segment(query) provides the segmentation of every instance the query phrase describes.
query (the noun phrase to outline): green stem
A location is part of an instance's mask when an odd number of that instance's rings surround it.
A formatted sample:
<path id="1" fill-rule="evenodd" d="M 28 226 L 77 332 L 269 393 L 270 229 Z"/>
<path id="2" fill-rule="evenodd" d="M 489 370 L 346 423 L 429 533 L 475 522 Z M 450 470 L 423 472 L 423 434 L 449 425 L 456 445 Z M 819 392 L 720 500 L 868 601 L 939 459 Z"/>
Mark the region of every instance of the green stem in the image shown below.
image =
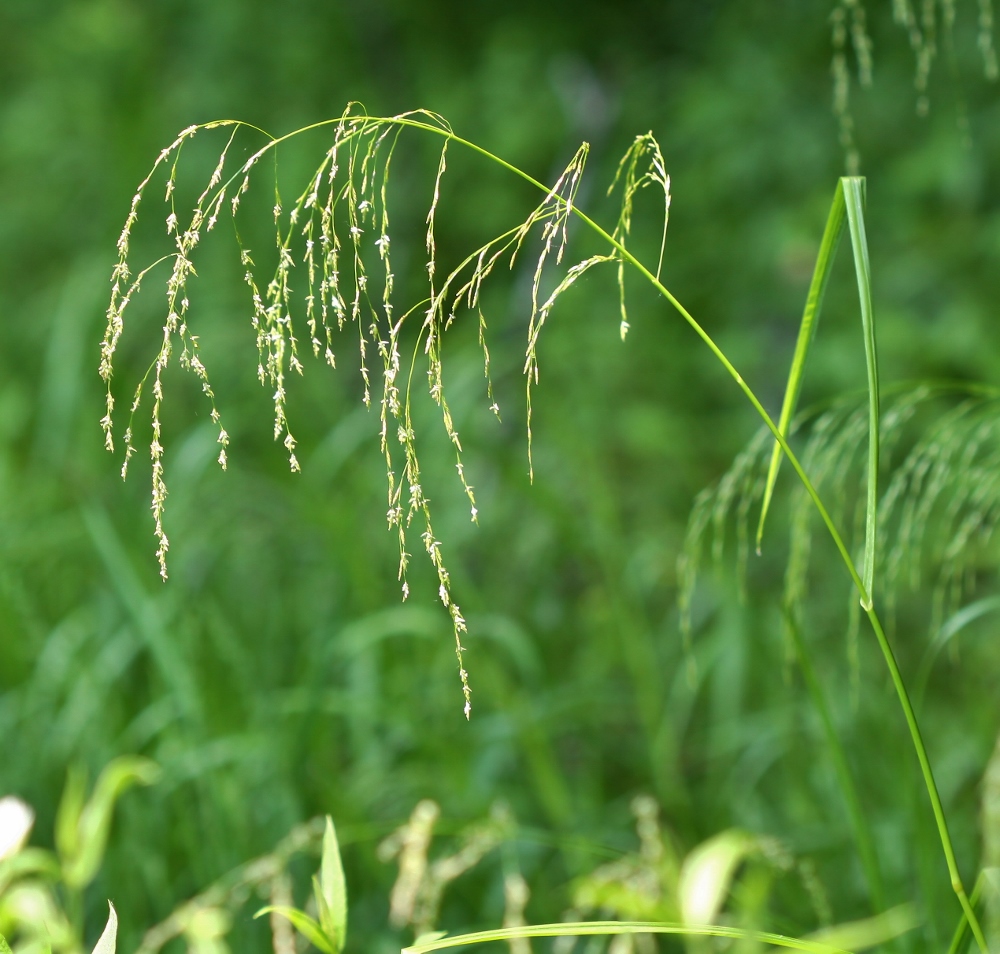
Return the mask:
<path id="1" fill-rule="evenodd" d="M 948 949 L 947 954 L 957 954 L 960 946 L 965 937 L 966 929 L 969 923 L 966 915 L 963 909 L 963 913 L 956 928 L 951 942 Z M 985 871 L 981 871 L 974 886 L 970 901 L 973 908 L 978 904 L 985 881 Z"/>
<path id="2" fill-rule="evenodd" d="M 987 954 L 988 948 L 984 933 L 966 892 L 960 875 L 944 811 L 917 720 L 893 653 L 880 621 L 874 609 L 866 610 L 886 662 L 909 729 L 931 804 L 945 856 L 952 888 L 957 897 L 981 952 Z"/>

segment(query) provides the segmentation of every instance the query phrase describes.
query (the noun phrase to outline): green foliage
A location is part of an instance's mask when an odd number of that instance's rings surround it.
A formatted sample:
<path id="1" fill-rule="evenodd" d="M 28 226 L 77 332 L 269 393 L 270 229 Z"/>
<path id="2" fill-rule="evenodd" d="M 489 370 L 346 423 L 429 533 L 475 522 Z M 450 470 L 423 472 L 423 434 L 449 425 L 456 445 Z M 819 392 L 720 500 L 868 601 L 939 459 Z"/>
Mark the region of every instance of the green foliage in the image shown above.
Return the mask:
<path id="1" fill-rule="evenodd" d="M 842 178 L 834 200 L 833 227 L 846 219 L 851 237 L 860 298 L 868 382 L 868 454 L 863 567 L 859 574 L 830 511 L 789 443 L 785 428 L 771 419 L 756 394 L 707 331 L 659 280 L 625 245 L 637 183 L 660 183 L 669 209 L 669 185 L 658 146 L 651 136 L 640 138 L 618 166 L 627 170 L 618 228 L 610 234 L 575 205 L 589 146 L 585 142 L 551 189 L 476 144 L 457 136 L 443 119 L 425 112 L 376 119 L 351 103 L 335 127 L 334 141 L 289 214 L 289 228 L 282 238 L 280 189 L 275 181 L 278 266 L 263 304 L 248 251 L 241 246 L 240 257 L 253 298 L 260 381 L 275 387 L 274 438 L 284 437 L 292 471 L 299 470 L 285 408 L 284 368 L 303 369 L 297 358 L 289 281 L 292 236 L 305 213 L 303 263 L 309 277 L 306 312 L 315 357 L 320 357 L 316 312 L 318 297 L 328 362 L 333 365 L 328 305 L 343 330 L 348 311 L 339 281 L 341 239 L 336 228 L 336 204 L 343 198 L 353 255 L 354 293 L 349 319 L 360 331 L 364 404 L 370 403 L 362 300 L 369 302 L 370 330 L 385 363 L 381 408 L 381 448 L 387 463 L 390 529 L 400 529 L 400 577 L 406 599 L 406 530 L 415 514 L 423 512 L 425 546 L 438 575 L 440 601 L 451 612 L 467 719 L 471 708 L 471 693 L 462 657 L 465 622 L 454 601 L 420 482 L 409 387 L 402 398 L 395 380 L 401 369 L 398 337 L 408 316 L 427 306 L 413 352 L 427 354 L 430 396 L 441 409 L 446 433 L 460 456 L 461 446 L 444 393 L 440 341 L 461 307 L 480 311 L 479 337 L 488 381 L 489 365 L 479 295 L 498 258 L 510 253 L 510 268 L 533 226 L 542 222 L 541 250 L 534 268 L 526 359 L 529 454 L 530 461 L 531 386 L 538 381 L 537 336 L 557 298 L 594 264 L 616 260 L 625 337 L 623 265 L 630 264 L 662 294 L 700 338 L 746 396 L 798 476 L 810 503 L 818 512 L 858 592 L 894 686 L 929 797 L 951 883 L 981 953 L 988 951 L 984 933 L 963 885 L 938 788 L 907 688 L 874 604 L 880 429 L 879 377 L 871 299 L 871 277 L 863 213 L 864 179 Z M 168 310 L 160 350 L 147 375 L 155 369 L 152 412 L 153 509 L 161 574 L 166 579 L 161 428 L 162 374 L 168 365 L 175 336 L 182 347 L 179 364 L 197 375 L 212 404 L 212 421 L 219 424 L 215 395 L 197 351 L 199 337 L 188 330 L 186 284 L 203 223 L 212 230 L 231 184 L 243 176 L 230 204 L 234 218 L 258 159 L 284 141 L 327 124 L 316 124 L 265 144 L 229 179 L 223 178 L 232 133 L 183 233 L 172 205 L 181 146 L 199 130 L 190 126 L 167 148 L 137 190 L 121 237 L 101 361 L 101 375 L 108 384 L 107 413 L 101 422 L 109 451 L 114 449 L 111 382 L 114 356 L 124 328 L 123 314 L 144 276 L 161 261 L 173 259 L 167 290 Z M 448 145 L 455 142 L 521 177 L 547 195 L 520 226 L 508 229 L 462 260 L 437 290 L 434 225 Z M 409 129 L 444 137 L 427 222 L 429 294 L 392 323 L 394 277 L 389 262 L 387 186 L 390 160 L 401 132 Z M 717 912 L 728 881 L 755 841 L 735 831 L 698 850 L 678 874 L 678 907 L 685 920 L 704 924 Z M 176 236 L 176 252 L 143 269 L 130 285 L 129 240 L 143 193 L 157 167 L 174 157 L 167 185 L 167 233 Z M 326 954 L 340 954 L 345 919 L 332 911 L 333 874 L 324 866 L 323 880 L 314 882 L 319 921 L 285 905 L 263 909 L 287 918 Z M 561 264 L 568 237 L 568 220 L 574 215 L 613 250 L 574 264 L 540 307 L 540 288 L 549 253 Z M 385 269 L 380 310 L 371 301 L 361 239 L 367 222 L 378 223 L 376 247 Z M 397 426 L 410 492 L 409 508 L 404 520 L 387 433 L 390 418 Z M 789 419 L 797 399 L 814 310 L 807 305 L 804 343 L 794 358 L 784 408 Z M 855 822 L 876 897 L 881 896 L 881 878 L 871 857 L 871 839 L 863 825 Z M 821 248 L 817 300 L 836 244 L 832 235 Z M 833 746 L 854 819 L 859 809 L 837 745 Z M 350 154 L 345 184 L 335 186 L 340 151 Z M 635 159 L 650 150 L 650 171 L 636 179 Z M 697 566 L 697 552 L 684 558 L 689 565 L 687 606 Z M 778 473 L 773 455 L 764 491 L 765 505 Z M 131 420 L 126 431 L 123 478 L 133 449 Z M 457 468 L 476 517 L 475 503 L 459 455 Z M 322 281 L 316 286 L 315 245 L 323 252 Z M 141 404 L 145 377 L 137 387 L 131 407 L 133 417 Z M 227 433 L 220 429 L 220 463 L 225 470 Z M 812 693 L 830 729 L 818 686 L 812 678 Z M 741 455 L 738 469 L 753 463 L 753 453 Z M 697 542 L 704 524 L 695 520 L 693 539 Z M 730 494 L 715 511 L 724 518 Z M 378 154 L 385 141 L 391 142 L 384 160 Z M 329 827 L 327 852 L 336 843 Z M 313 239 L 319 209 L 319 239 Z M 412 381 L 415 358 L 406 377 Z"/>
<path id="2" fill-rule="evenodd" d="M 116 950 L 117 940 L 118 921 L 116 912 L 113 905 L 109 902 L 109 914 L 108 921 L 99 939 L 93 950 L 93 954 L 115 954 Z"/>
<path id="3" fill-rule="evenodd" d="M 35 817 L 29 807 L 8 795 L 0 804 L 0 835 L 4 842 L 0 854 L 0 927 L 17 941 L 17 953 L 39 951 L 77 953 L 83 952 L 83 927 L 80 903 L 82 889 L 92 881 L 103 861 L 113 809 L 121 793 L 134 783 L 152 784 L 159 771 L 147 758 L 121 757 L 111 762 L 103 771 L 90 798 L 86 800 L 86 781 L 79 769 L 70 772 L 63 794 L 57 826 L 58 858 L 46 850 L 25 847 Z M 115 954 L 119 922 L 113 905 L 108 901 L 109 915 L 92 954 Z M 0 933 L 0 950 L 13 954 L 7 940 Z"/>
<path id="4" fill-rule="evenodd" d="M 159 770 L 155 763 L 140 757 L 121 757 L 114 760 L 103 769 L 88 800 L 84 801 L 86 780 L 81 769 L 71 768 L 56 822 L 56 844 L 62 868 L 62 877 L 69 889 L 79 891 L 88 885 L 96 875 L 104 855 L 114 807 L 121 794 L 135 784 L 151 785 L 158 778 Z"/>
<path id="5" fill-rule="evenodd" d="M 265 914 L 275 914 L 286 919 L 311 943 L 325 954 L 339 954 L 344 949 L 347 933 L 347 892 L 338 843 L 332 819 L 327 815 L 319 876 L 313 878 L 315 906 L 320 916 L 317 921 L 305 912 L 291 907 L 274 905 L 261 908 L 253 917 L 259 917 Z"/>
<path id="6" fill-rule="evenodd" d="M 653 129 L 663 146 L 677 196 L 662 271 L 770 409 L 777 411 L 832 183 L 844 165 L 828 109 L 831 24 L 825 4 L 627 4 L 611 19 L 605 5 L 378 5 L 364 17 L 311 0 L 283 11 L 255 1 L 141 7 L 85 0 L 80 3 L 5 7 L 2 306 L 10 323 L 2 370 L 0 738 L 6 739 L 0 786 L 33 802 L 48 833 L 67 764 L 79 759 L 93 774 L 120 751 L 143 751 L 164 767 L 162 785 L 123 804 L 103 870 L 83 898 L 87 924 L 103 924 L 108 895 L 121 913 L 123 946 L 247 858 L 261 857 L 300 820 L 330 811 L 337 819 L 352 889 L 351 947 L 385 951 L 398 940 L 383 915 L 390 882 L 373 849 L 426 796 L 460 827 L 503 794 L 528 828 L 517 850 L 531 894 L 526 920 L 557 922 L 577 878 L 630 849 L 626 808 L 637 790 L 655 793 L 683 857 L 712 835 L 732 828 L 775 837 L 815 865 L 838 918 L 861 918 L 874 908 L 825 734 L 779 613 L 788 557 L 782 544 L 789 508 L 774 506 L 764 556 L 748 560 L 745 609 L 724 566 L 691 596 L 691 667 L 676 640 L 674 562 L 692 495 L 723 472 L 755 426 L 683 329 L 656 320 L 655 296 L 628 278 L 630 336 L 619 346 L 616 283 L 582 274 L 545 328 L 532 404 L 534 488 L 526 486 L 518 370 L 526 355 L 510 329 L 529 312 L 530 265 L 494 277 L 487 299 L 493 396 L 480 401 L 479 314 L 448 339 L 450 405 L 480 514 L 474 531 L 464 490 L 452 493 L 453 448 L 433 431 L 438 408 L 417 403 L 426 488 L 470 634 L 466 640 L 477 718 L 456 727 L 453 655 L 432 569 L 411 560 L 412 603 L 398 608 L 397 558 L 380 531 L 385 468 L 365 439 L 380 429 L 352 372 L 306 376 L 288 401 L 302 474 L 287 480 L 264 425 L 273 391 L 257 394 L 239 274 L 206 243 L 189 289 L 230 446 L 225 479 L 208 467 L 221 450 L 201 397 L 168 373 L 164 422 L 171 585 L 160 588 L 147 558 L 141 487 L 120 490 L 92 448 L 101 395 L 89 373 L 107 269 L 128 195 L 169 131 L 214 115 L 238 115 L 280 132 L 329 113 L 330 103 L 360 98 L 386 117 L 422 102 L 542 181 L 554 181 L 586 137 L 592 181 L 607 183 L 637 130 Z M 894 380 L 997 380 L 993 89 L 979 81 L 977 5 L 840 5 L 832 23 L 838 100 L 871 187 L 868 214 L 886 413 Z M 915 898 L 925 925 L 900 947 L 946 949 L 958 913 L 899 723 L 860 627 L 860 610 L 809 517 L 802 632 L 871 830 L 888 902 Z M 991 560 L 971 518 L 955 560 L 968 569 L 941 600 L 941 624 L 931 639 L 947 507 L 911 527 L 920 573 L 890 587 L 896 530 L 880 526 L 881 588 L 898 592 L 893 644 L 909 686 L 927 673 L 918 710 L 967 884 L 981 846 L 979 782 L 996 740 L 993 617 L 956 615 L 992 592 Z M 534 202 L 524 190 L 450 150 L 435 230 L 443 270 Z M 864 385 L 852 286 L 841 256 L 827 291 L 822 344 L 810 358 L 803 407 Z M 413 143 L 413 166 L 396 167 L 393 263 L 400 291 L 417 288 L 429 195 L 440 153 Z M 500 924 L 505 872 L 494 856 L 447 892 L 438 923 L 456 929 Z M 861 567 L 866 417 L 863 399 L 838 447 L 852 454 L 839 525 Z M 236 904 L 191 917 L 176 944 L 217 945 L 226 926 L 240 950 L 264 950 L 267 928 Z M 818 923 L 794 879 L 779 879 L 763 916 L 785 935 L 806 936 Z M 270 278 L 270 189 L 248 192 L 241 237 Z M 629 246 L 654 271 L 662 237 L 659 202 L 637 203 Z M 141 379 L 147 358 L 136 336 L 120 353 L 120 381 Z M 308 178 L 306 141 L 282 154 L 283 182 Z M 147 284 L 132 316 L 157 329 L 163 299 Z M 195 137 L 184 158 L 207 181 L 216 160 Z M 620 210 L 584 187 L 579 197 L 613 227 Z M 939 396 L 907 433 L 919 441 L 931 414 L 965 400 Z M 162 230 L 153 219 L 132 238 L 142 257 Z M 883 495 L 900 460 L 883 446 Z M 293 897 L 307 896 L 306 874 L 292 861 Z M 915 94 L 913 55 L 934 65 Z M 582 256 L 603 251 L 570 230 Z"/>

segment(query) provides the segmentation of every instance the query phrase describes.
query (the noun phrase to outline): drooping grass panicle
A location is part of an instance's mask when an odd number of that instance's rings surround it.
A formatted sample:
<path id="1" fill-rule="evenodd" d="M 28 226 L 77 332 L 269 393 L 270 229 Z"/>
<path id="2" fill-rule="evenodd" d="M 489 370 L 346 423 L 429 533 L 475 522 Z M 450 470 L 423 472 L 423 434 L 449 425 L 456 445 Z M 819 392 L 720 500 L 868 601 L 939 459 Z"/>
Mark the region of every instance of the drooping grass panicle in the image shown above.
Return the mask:
<path id="1" fill-rule="evenodd" d="M 705 542 L 710 534 L 710 552 L 717 571 L 721 569 L 725 543 L 727 517 L 736 513 L 737 572 L 738 585 L 743 596 L 749 541 L 748 521 L 751 510 L 763 493 L 766 456 L 764 452 L 769 443 L 771 433 L 765 428 L 761 428 L 718 483 L 701 491 L 696 498 L 690 516 L 683 546 L 677 559 L 678 601 L 680 630 L 690 673 L 694 673 L 692 648 L 693 622 L 693 603 Z"/>
<path id="2" fill-rule="evenodd" d="M 670 204 L 670 181 L 660 147 L 652 132 L 637 136 L 620 161 L 613 181 L 608 190 L 608 195 L 612 194 L 618 183 L 622 181 L 622 196 L 619 218 L 612 236 L 624 246 L 630 236 L 635 195 L 639 190 L 651 185 L 659 186 L 662 190 L 664 199 L 662 233 L 655 277 L 660 278 L 665 250 Z M 618 263 L 617 276 L 619 291 L 621 319 L 620 331 L 623 341 L 629 328 L 625 299 L 624 276 L 625 260 L 619 253 L 616 257 Z M 640 170 L 640 163 L 648 156 L 647 165 Z"/>
<path id="3" fill-rule="evenodd" d="M 225 468 L 228 439 L 189 318 L 188 278 L 195 274 L 194 257 L 204 233 L 212 232 L 223 212 L 232 217 L 258 351 L 258 379 L 272 392 L 274 437 L 284 445 L 292 472 L 300 469 L 287 408 L 288 374 L 304 372 L 294 317 L 301 308 L 311 353 L 335 367 L 334 332 L 355 326 L 364 404 L 379 403 L 380 444 L 387 468 L 387 524 L 399 535 L 399 584 L 407 597 L 408 531 L 418 517 L 422 542 L 437 575 L 439 597 L 451 616 L 467 715 L 472 701 L 462 656 L 465 619 L 451 595 L 451 580 L 431 518 L 429 499 L 423 488 L 412 405 L 414 372 L 422 356 L 430 392 L 455 455 L 456 471 L 475 522 L 478 512 L 473 487 L 466 474 L 460 437 L 445 393 L 443 336 L 463 308 L 476 316 L 490 410 L 500 413 L 492 388 L 482 287 L 501 259 L 512 264 L 537 226 L 541 244 L 533 275 L 525 357 L 529 473 L 531 465 L 531 395 L 538 378 L 538 345 L 541 332 L 558 298 L 594 265 L 623 258 L 615 250 L 575 263 L 544 293 L 548 266 L 561 264 L 569 237 L 569 224 L 590 147 L 583 144 L 551 188 L 522 222 L 489 241 L 440 278 L 435 229 L 450 143 L 457 139 L 445 120 L 433 112 L 417 111 L 386 118 L 370 117 L 359 104 L 351 103 L 339 118 L 277 138 L 244 123 L 228 121 L 187 128 L 161 156 L 138 190 L 121 238 L 100 370 L 108 385 L 108 412 L 102 421 L 107 447 L 113 448 L 111 381 L 113 357 L 123 328 L 122 313 L 150 269 L 146 268 L 129 283 L 128 242 L 142 195 L 158 167 L 169 164 L 165 197 L 169 207 L 167 228 L 174 250 L 160 260 L 172 266 L 167 282 L 167 317 L 159 350 L 134 395 L 132 415 L 140 408 L 145 389 L 151 390 L 153 429 L 151 445 L 154 525 L 161 573 L 165 576 L 168 542 L 163 523 L 166 488 L 161 418 L 164 373 L 178 342 L 178 363 L 199 378 L 219 430 L 220 464 Z M 411 308 L 397 309 L 391 250 L 389 187 L 392 159 L 402 132 L 414 127 L 443 137 L 426 220 L 427 296 Z M 243 240 L 236 218 L 264 157 L 274 154 L 275 268 L 268 280 L 260 279 L 256 256 Z M 179 157 L 183 143 L 199 130 L 225 126 L 229 136 L 185 226 L 180 223 L 176 204 Z M 659 147 L 649 133 L 634 142 L 618 170 L 624 193 L 613 241 L 624 242 L 630 231 L 635 193 L 648 184 L 658 184 L 664 192 L 664 230 L 669 206 L 669 182 Z M 331 127 L 332 141 L 290 206 L 284 207 L 276 147 L 293 136 L 321 127 Z M 265 142 L 244 160 L 230 163 L 232 148 L 241 129 L 265 136 Z M 403 359 L 403 332 L 420 315 L 408 368 Z M 126 433 L 125 469 L 134 451 L 131 421 Z M 373 349 L 381 360 L 380 386 L 370 366 Z M 302 288 L 293 287 L 295 274 L 301 275 Z"/>
<path id="4" fill-rule="evenodd" d="M 113 398 L 111 388 L 114 354 L 122 331 L 124 310 L 139 289 L 141 280 L 155 264 L 168 261 L 173 263 L 166 284 L 167 316 L 164 322 L 159 350 L 149 370 L 137 387 L 130 410 L 130 421 L 125 433 L 125 452 L 122 470 L 123 477 L 135 450 L 132 437 L 134 417 L 141 405 L 144 384 L 152 374 L 151 438 L 150 447 L 152 483 L 151 505 L 161 577 L 167 578 L 166 556 L 170 543 L 163 527 L 163 514 L 167 489 L 164 477 L 162 431 L 163 373 L 173 352 L 175 340 L 180 343 L 179 366 L 196 376 L 210 404 L 212 421 L 219 427 L 220 465 L 226 467 L 226 448 L 229 438 L 221 420 L 206 367 L 200 356 L 198 336 L 191 332 L 189 322 L 188 278 L 195 273 L 193 254 L 201 239 L 203 229 L 210 231 L 216 223 L 222 199 L 209 195 L 220 181 L 235 131 L 231 135 L 204 190 L 198 198 L 186 227 L 182 228 L 177 209 L 175 186 L 183 144 L 201 128 L 192 126 L 182 131 L 172 145 L 160 153 L 152 169 L 137 190 L 118 245 L 119 257 L 112 275 L 112 291 L 100 369 L 107 386 L 107 413 L 102 422 L 108 448 L 113 450 L 112 425 Z M 122 294 L 121 284 L 131 276 L 128 260 L 131 231 L 136 222 L 139 203 L 156 169 L 172 157 L 163 199 L 170 210 L 166 218 L 166 230 L 175 250 L 140 272 Z M 212 125 L 236 125 L 226 122 Z"/>
<path id="5" fill-rule="evenodd" d="M 977 41 L 983 62 L 984 74 L 986 78 L 993 81 L 997 80 L 1000 75 L 994 41 L 994 16 L 992 0 L 978 0 L 978 34 Z"/>
<path id="6" fill-rule="evenodd" d="M 848 37 L 850 39 L 856 62 L 859 82 L 863 87 L 871 84 L 872 70 L 871 41 L 866 28 L 864 8 L 860 0 L 839 0 L 830 16 L 833 55 L 831 65 L 833 84 L 832 106 L 834 115 L 838 123 L 840 144 L 845 158 L 845 171 L 847 175 L 858 175 L 860 171 L 860 157 L 854 134 L 854 120 L 850 105 L 851 75 L 847 55 Z"/>
<path id="7" fill-rule="evenodd" d="M 537 348 L 539 335 L 559 291 L 539 306 L 540 287 L 545 266 L 555 244 L 557 264 L 561 262 L 568 239 L 568 222 L 589 152 L 589 144 L 583 143 L 543 201 L 522 226 L 515 249 L 515 256 L 532 227 L 538 222 L 542 223 L 542 247 L 535 266 L 531 288 L 531 310 L 528 323 L 528 341 L 523 372 L 526 377 L 526 421 L 529 476 L 533 479 L 532 442 L 532 389 L 538 382 L 538 367 Z M 565 284 L 562 290 L 572 284 L 572 280 Z"/>
<path id="8" fill-rule="evenodd" d="M 995 473 L 1000 460 L 1000 423 L 995 398 L 976 397 L 964 402 L 942 418 L 917 445 L 890 485 L 899 514 L 895 521 L 897 535 L 886 566 L 895 593 L 917 590 L 931 573 L 933 582 L 930 632 L 933 636 L 973 589 L 979 577 L 993 570 L 998 557 L 990 546 L 997 525 L 1000 494 Z"/>

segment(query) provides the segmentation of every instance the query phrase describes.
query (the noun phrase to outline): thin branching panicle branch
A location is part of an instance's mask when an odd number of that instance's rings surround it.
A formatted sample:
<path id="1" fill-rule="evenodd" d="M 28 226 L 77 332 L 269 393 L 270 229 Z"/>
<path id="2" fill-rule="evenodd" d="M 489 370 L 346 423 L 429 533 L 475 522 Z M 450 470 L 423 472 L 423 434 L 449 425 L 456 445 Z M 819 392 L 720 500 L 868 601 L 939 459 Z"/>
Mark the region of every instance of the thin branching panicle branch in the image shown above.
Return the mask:
<path id="1" fill-rule="evenodd" d="M 241 163 L 230 158 L 239 133 L 263 133 L 242 123 L 227 122 L 187 128 L 160 156 L 136 192 L 119 244 L 100 367 L 108 388 L 107 411 L 101 422 L 108 450 L 113 449 L 112 369 L 126 308 L 151 268 L 168 262 L 167 312 L 158 353 L 134 394 L 130 415 L 139 411 L 147 382 L 152 395 L 152 507 L 160 573 L 166 578 L 168 540 L 164 527 L 166 484 L 161 416 L 165 371 L 178 346 L 180 366 L 195 375 L 210 402 L 212 420 L 219 426 L 220 466 L 226 468 L 228 439 L 190 321 L 189 277 L 195 274 L 194 256 L 202 238 L 226 212 L 232 218 L 258 352 L 257 377 L 273 396 L 273 438 L 283 444 L 292 472 L 301 469 L 288 413 L 289 372 L 304 373 L 295 316 L 301 313 L 311 354 L 335 368 L 334 335 L 352 325 L 358 344 L 358 365 L 364 405 L 378 404 L 380 446 L 387 470 L 387 525 L 398 537 L 401 596 L 408 597 L 409 531 L 417 532 L 437 578 L 439 599 L 451 617 L 466 714 L 471 710 L 471 691 L 463 659 L 466 621 L 452 594 L 452 584 L 423 483 L 413 405 L 414 371 L 422 359 L 429 393 L 455 455 L 455 468 L 474 523 L 479 515 L 474 490 L 466 475 L 462 444 L 445 391 L 444 336 L 460 314 L 467 313 L 477 322 L 489 409 L 500 416 L 492 385 L 481 291 L 500 260 L 512 266 L 534 231 L 539 233 L 541 247 L 533 270 L 525 363 L 529 473 L 531 464 L 531 396 L 538 379 L 538 346 L 541 332 L 558 298 L 595 264 L 617 261 L 623 295 L 622 251 L 592 256 L 565 269 L 545 295 L 546 269 L 561 266 L 569 238 L 569 226 L 589 150 L 585 142 L 528 217 L 475 250 L 447 273 L 440 268 L 435 231 L 450 143 L 458 139 L 442 116 L 424 110 L 376 119 L 352 102 L 338 119 L 279 138 L 269 137 Z M 410 128 L 431 132 L 443 138 L 425 222 L 427 294 L 406 308 L 397 306 L 390 220 L 391 163 L 402 133 Z M 261 165 L 287 139 L 316 128 L 329 128 L 333 138 L 293 203 L 286 207 L 274 163 L 274 271 L 263 280 L 254 254 L 241 237 L 237 215 Z M 130 279 L 129 241 L 143 195 L 157 169 L 168 164 L 166 229 L 174 250 Z M 621 211 L 613 240 L 623 245 L 630 232 L 635 193 L 653 183 L 664 191 L 664 236 L 670 184 L 657 143 L 648 133 L 637 138 L 622 161 L 615 181 L 623 184 Z M 225 126 L 229 136 L 185 226 L 177 207 L 177 178 L 182 145 L 199 131 Z M 132 420 L 125 433 L 124 475 L 134 450 Z M 376 354 L 382 372 L 376 376 L 371 363 Z M 627 327 L 622 296 L 622 328 Z"/>

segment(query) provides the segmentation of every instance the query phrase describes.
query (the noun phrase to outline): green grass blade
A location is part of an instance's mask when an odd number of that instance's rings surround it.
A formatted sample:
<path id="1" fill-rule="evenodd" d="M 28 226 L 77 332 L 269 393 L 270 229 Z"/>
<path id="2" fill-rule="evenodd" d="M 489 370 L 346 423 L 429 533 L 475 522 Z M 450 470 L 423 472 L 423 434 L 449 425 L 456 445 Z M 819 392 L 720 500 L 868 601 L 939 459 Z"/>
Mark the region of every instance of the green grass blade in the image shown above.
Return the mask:
<path id="1" fill-rule="evenodd" d="M 879 386 L 874 321 L 871 299 L 871 282 L 868 250 L 864 220 L 865 180 L 861 177 L 842 177 L 841 182 L 843 190 L 856 270 L 864 335 L 869 394 L 869 442 L 865 545 L 862 576 L 864 591 L 861 598 L 862 605 L 867 611 L 872 608 L 876 542 L 879 445 Z"/>
<path id="2" fill-rule="evenodd" d="M 276 914 L 286 919 L 311 943 L 324 954 L 336 954 L 334 946 L 323 930 L 319 923 L 304 912 L 292 907 L 271 905 L 263 907 L 253 915 L 254 919 L 258 918 L 266 914 Z"/>
<path id="3" fill-rule="evenodd" d="M 885 911 L 885 896 L 882 876 L 872 833 L 851 774 L 846 755 L 835 728 L 832 716 L 803 638 L 801 630 L 791 610 L 786 608 L 784 612 L 785 619 L 802 672 L 806 686 L 822 725 L 825 738 L 850 819 L 859 855 L 869 888 L 872 903 L 876 913 Z"/>
<path id="4" fill-rule="evenodd" d="M 842 949 L 821 942 L 770 933 L 716 925 L 689 926 L 677 923 L 630 921 L 595 921 L 591 922 L 566 922 L 482 931 L 451 937 L 447 936 L 403 948 L 403 954 L 424 954 L 441 949 L 520 938 L 641 934 L 652 934 L 715 937 L 740 939 L 817 954 L 847 954 Z"/>
<path id="5" fill-rule="evenodd" d="M 857 951 L 880 946 L 892 941 L 916 927 L 920 922 L 912 905 L 903 904 L 866 919 L 840 924 L 822 930 L 810 935 L 809 939 L 823 942 Z"/>
<path id="6" fill-rule="evenodd" d="M 346 883 L 336 831 L 331 817 L 327 816 L 322 852 L 321 870 L 319 880 L 315 879 L 317 886 L 316 898 L 320 913 L 320 922 L 326 934 L 333 942 L 337 952 L 342 952 L 346 939 L 348 912 Z"/>
<path id="7" fill-rule="evenodd" d="M 842 234 L 845 221 L 845 206 L 843 184 L 838 181 L 822 239 L 806 301 L 778 423 L 779 430 L 786 437 L 795 412 L 801 387 L 805 363 L 815 333 L 824 296 Z M 760 552 L 765 523 L 783 454 L 780 445 L 776 441 L 772 454 L 766 482 L 756 538 L 756 551 Z"/>

